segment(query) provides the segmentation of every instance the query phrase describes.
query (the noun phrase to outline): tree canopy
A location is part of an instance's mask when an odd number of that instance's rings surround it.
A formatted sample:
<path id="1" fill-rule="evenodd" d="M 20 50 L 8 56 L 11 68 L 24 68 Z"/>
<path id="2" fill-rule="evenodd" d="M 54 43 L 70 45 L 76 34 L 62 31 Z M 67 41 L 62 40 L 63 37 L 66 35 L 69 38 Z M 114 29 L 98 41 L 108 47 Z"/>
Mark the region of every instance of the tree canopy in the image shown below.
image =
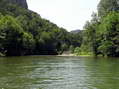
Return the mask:
<path id="1" fill-rule="evenodd" d="M 119 11 L 119 0 L 101 0 L 98 6 L 98 12 L 99 16 L 105 16 L 111 11 Z"/>
<path id="2" fill-rule="evenodd" d="M 79 37 L 77 33 L 77 37 L 66 31 L 66 29 L 58 27 L 57 25 L 53 23 L 48 20 L 44 19 L 38 14 L 25 8 L 23 8 L 16 4 L 9 3 L 8 4 L 6 0 L 1 0 L 0 3 L 0 42 L 0 53 L 1 53 L 7 56 L 11 56 L 26 55 L 54 55 L 63 53 L 63 51 L 69 50 L 70 46 L 79 46 L 81 43 L 82 42 L 78 40 L 82 38 L 76 38 Z"/>
<path id="3" fill-rule="evenodd" d="M 101 0 L 98 6 L 98 13 L 93 13 L 92 18 L 92 20 L 87 22 L 85 26 L 84 27 L 83 38 L 83 42 L 81 47 L 82 51 L 87 50 L 87 52 L 91 52 L 96 56 L 100 55 L 105 56 L 118 57 L 119 55 L 119 26 L 119 1 L 117 0 Z M 86 49 L 83 48 L 88 48 Z"/>

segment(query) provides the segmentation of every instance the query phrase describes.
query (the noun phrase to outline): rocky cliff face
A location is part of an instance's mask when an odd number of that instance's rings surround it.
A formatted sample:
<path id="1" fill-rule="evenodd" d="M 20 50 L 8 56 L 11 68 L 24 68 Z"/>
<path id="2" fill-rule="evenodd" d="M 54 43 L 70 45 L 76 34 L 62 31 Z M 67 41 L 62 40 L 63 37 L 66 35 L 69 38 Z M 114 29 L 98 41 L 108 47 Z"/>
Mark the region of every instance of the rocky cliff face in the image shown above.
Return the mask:
<path id="1" fill-rule="evenodd" d="M 27 1 L 25 0 L 6 0 L 10 3 L 17 4 L 22 7 L 24 8 L 28 8 L 27 3 Z"/>

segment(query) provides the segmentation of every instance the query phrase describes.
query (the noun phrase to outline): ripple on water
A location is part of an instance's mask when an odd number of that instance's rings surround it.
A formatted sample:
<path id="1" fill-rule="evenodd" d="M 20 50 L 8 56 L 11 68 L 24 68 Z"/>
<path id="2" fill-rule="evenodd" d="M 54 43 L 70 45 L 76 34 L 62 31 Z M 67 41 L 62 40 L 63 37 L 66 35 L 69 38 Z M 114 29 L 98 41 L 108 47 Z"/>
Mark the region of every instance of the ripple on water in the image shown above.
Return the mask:
<path id="1" fill-rule="evenodd" d="M 0 60 L 0 89 L 45 89 L 118 89 L 119 87 L 119 62 L 118 60 L 107 59 L 101 58 L 97 59 L 93 58 L 73 57 L 63 57 L 49 56 L 45 57 L 41 56 L 40 57 L 36 56 L 30 57 L 32 56 L 28 57 L 20 57 L 4 58 Z"/>

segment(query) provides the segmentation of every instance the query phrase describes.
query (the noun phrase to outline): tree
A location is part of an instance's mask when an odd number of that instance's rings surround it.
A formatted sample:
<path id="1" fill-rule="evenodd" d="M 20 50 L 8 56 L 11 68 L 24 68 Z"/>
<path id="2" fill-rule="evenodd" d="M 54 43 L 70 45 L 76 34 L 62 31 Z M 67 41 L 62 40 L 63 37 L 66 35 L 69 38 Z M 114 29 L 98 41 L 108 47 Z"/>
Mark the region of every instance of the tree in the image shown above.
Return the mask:
<path id="1" fill-rule="evenodd" d="M 27 50 L 32 48 L 33 40 L 33 39 L 32 35 L 29 34 L 23 31 L 23 28 L 22 28 L 17 20 L 10 16 L 4 16 L 0 18 L 0 34 L 1 32 L 0 36 L 2 39 L 1 38 L 1 43 L 4 49 L 4 52 L 6 52 L 6 55 L 9 56 L 15 56 L 22 55 L 26 54 L 26 51 L 29 51 Z"/>
<path id="2" fill-rule="evenodd" d="M 100 24 L 98 20 L 98 17 L 96 13 L 93 13 L 92 16 L 92 20 L 89 22 L 87 22 L 84 28 L 86 31 L 84 33 L 86 37 L 84 39 L 86 40 L 84 41 L 88 43 L 85 43 L 82 45 L 87 44 L 88 44 L 89 47 L 92 47 L 90 48 L 95 56 L 99 55 L 98 54 L 98 49 L 97 51 L 98 46 L 97 37 L 97 33 L 96 32 L 98 28 L 99 23 Z"/>
<path id="3" fill-rule="evenodd" d="M 21 38 L 19 39 L 21 39 L 22 51 L 22 55 L 27 55 L 34 54 L 35 44 L 36 43 L 34 39 L 32 34 L 25 32 L 23 32 L 23 34 Z"/>
<path id="4" fill-rule="evenodd" d="M 23 30 L 20 26 L 19 24 L 13 17 L 9 16 L 4 16 L 0 18 L 0 29 L 1 37 L 3 33 L 4 35 L 4 36 L 2 40 L 1 41 L 5 51 L 6 51 L 6 55 L 9 55 L 7 56 L 12 55 L 19 55 L 21 50 L 19 46 L 20 46 L 20 39 L 23 34 Z"/>
<path id="5" fill-rule="evenodd" d="M 119 0 L 101 0 L 98 6 L 98 12 L 99 16 L 102 16 L 100 17 L 106 16 L 109 12 L 114 11 L 119 11 Z"/>
<path id="6" fill-rule="evenodd" d="M 99 27 L 98 33 L 100 34 L 100 37 L 102 37 L 101 41 L 101 45 L 99 46 L 99 50 L 104 54 L 106 54 L 106 56 L 119 56 L 119 49 L 118 51 L 119 47 L 119 42 L 118 38 L 119 34 L 119 26 L 118 28 L 119 24 L 119 13 L 115 12 L 111 12 L 104 18 L 103 18 L 102 22 Z"/>
<path id="7" fill-rule="evenodd" d="M 1 0 L 0 5 L 0 12 L 5 16 L 1 16 L 0 22 L 1 20 L 0 32 L 1 30 L 0 37 L 0 52 L 4 53 L 7 55 L 29 55 L 35 54 L 39 55 L 43 54 L 45 55 L 52 54 L 56 54 L 61 53 L 62 49 L 64 50 L 62 51 L 68 50 L 70 46 L 71 45 L 75 46 L 80 45 L 80 41 L 78 41 L 78 35 L 73 35 L 66 31 L 66 29 L 58 27 L 57 25 L 53 23 L 48 20 L 41 18 L 42 17 L 38 14 L 34 12 L 24 8 L 22 8 L 18 5 L 6 2 L 8 1 L 6 0 Z"/>

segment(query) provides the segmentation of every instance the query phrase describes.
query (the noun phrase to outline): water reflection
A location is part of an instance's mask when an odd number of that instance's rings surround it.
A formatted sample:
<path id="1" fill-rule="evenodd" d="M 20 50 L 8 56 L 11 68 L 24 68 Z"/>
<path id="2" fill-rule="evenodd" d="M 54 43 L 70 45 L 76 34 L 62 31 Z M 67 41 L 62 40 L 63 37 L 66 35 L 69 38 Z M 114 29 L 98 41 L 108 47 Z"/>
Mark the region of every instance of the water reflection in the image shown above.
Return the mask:
<path id="1" fill-rule="evenodd" d="M 118 86 L 119 82 L 119 60 L 110 58 L 110 59 L 99 58 L 83 57 L 65 57 L 47 56 L 30 56 L 26 57 L 16 57 L 0 58 L 0 88 L 3 89 L 118 89 L 119 85 Z"/>

